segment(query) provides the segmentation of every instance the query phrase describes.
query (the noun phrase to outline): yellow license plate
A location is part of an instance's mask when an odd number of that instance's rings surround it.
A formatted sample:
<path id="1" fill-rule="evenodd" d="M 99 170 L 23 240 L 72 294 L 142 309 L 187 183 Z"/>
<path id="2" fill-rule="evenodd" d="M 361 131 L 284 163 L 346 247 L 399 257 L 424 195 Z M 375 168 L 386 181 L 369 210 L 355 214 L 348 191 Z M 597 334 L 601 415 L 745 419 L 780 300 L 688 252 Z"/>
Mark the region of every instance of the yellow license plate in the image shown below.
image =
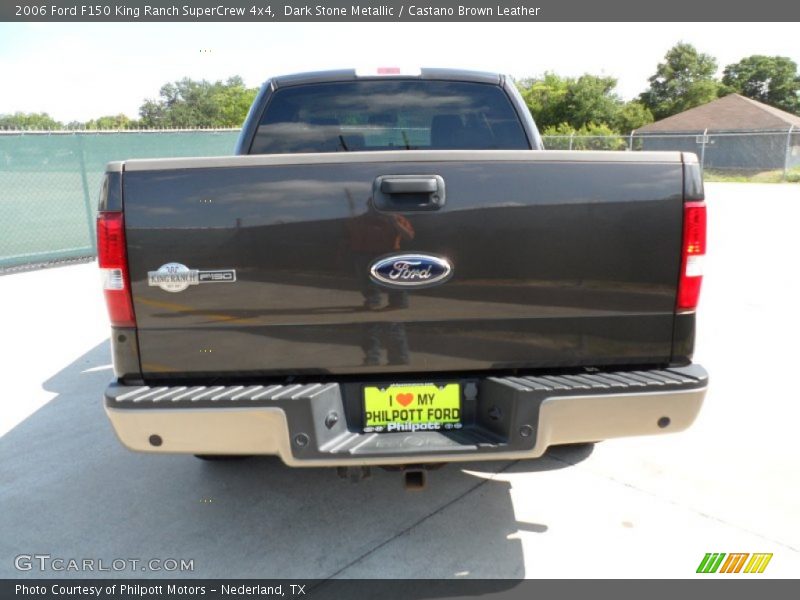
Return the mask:
<path id="1" fill-rule="evenodd" d="M 449 430 L 461 428 L 461 400 L 459 384 L 396 384 L 383 387 L 367 385 L 364 389 L 364 432 L 407 432 L 433 430 Z"/>

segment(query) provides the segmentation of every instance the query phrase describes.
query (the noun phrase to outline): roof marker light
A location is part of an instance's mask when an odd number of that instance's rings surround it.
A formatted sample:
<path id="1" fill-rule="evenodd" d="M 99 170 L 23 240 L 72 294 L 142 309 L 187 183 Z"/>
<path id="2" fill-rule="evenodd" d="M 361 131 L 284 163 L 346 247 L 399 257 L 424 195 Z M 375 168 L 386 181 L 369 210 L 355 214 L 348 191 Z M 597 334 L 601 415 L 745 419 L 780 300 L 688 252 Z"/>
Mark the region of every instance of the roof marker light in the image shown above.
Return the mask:
<path id="1" fill-rule="evenodd" d="M 356 77 L 362 77 L 396 76 L 421 76 L 421 68 L 407 68 L 395 66 L 393 67 L 384 67 L 362 68 L 356 69 Z"/>

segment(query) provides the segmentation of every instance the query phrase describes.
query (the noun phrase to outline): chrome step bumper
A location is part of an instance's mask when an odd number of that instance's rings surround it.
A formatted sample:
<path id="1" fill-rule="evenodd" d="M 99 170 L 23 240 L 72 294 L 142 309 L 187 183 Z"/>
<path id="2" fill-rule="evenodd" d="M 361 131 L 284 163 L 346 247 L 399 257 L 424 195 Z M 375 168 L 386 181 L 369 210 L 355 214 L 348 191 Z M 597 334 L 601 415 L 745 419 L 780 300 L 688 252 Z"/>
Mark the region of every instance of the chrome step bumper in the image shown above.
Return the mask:
<path id="1" fill-rule="evenodd" d="M 276 454 L 290 466 L 345 466 L 519 459 L 540 457 L 550 445 L 604 440 L 610 438 L 668 433 L 684 430 L 696 419 L 706 392 L 708 375 L 699 365 L 668 369 L 596 372 L 571 375 L 553 375 L 457 378 L 462 383 L 465 421 L 461 430 L 382 433 L 362 433 L 359 383 L 316 383 L 285 385 L 195 386 L 127 386 L 111 383 L 105 395 L 107 413 L 121 442 L 134 451 L 203 454 Z"/>

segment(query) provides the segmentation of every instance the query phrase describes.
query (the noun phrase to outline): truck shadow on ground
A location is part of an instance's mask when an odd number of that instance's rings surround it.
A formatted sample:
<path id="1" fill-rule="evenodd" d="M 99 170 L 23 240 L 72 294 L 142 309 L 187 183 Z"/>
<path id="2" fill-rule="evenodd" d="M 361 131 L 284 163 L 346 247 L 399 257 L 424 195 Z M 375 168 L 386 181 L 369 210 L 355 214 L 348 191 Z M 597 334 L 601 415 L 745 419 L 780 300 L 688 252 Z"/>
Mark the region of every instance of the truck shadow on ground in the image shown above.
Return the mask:
<path id="1" fill-rule="evenodd" d="M 104 341 L 42 384 L 57 396 L 0 439 L 0 573 L 0 577 L 68 577 L 337 578 L 523 578 L 525 573 L 521 542 L 514 536 L 520 531 L 547 534 L 548 524 L 520 522 L 516 520 L 508 483 L 502 472 L 514 464 L 514 471 L 545 471 L 567 467 L 588 457 L 592 447 L 558 448 L 539 460 L 516 463 L 504 462 L 449 465 L 428 475 L 429 486 L 422 492 L 406 492 L 399 474 L 374 468 L 372 477 L 356 485 L 338 478 L 333 469 L 288 469 L 277 458 L 261 457 L 241 461 L 210 463 L 188 456 L 134 454 L 119 445 L 102 409 L 102 391 L 112 376 L 108 346 Z M 107 566 L 115 559 L 139 559 L 136 570 L 96 572 L 15 570 L 14 556 L 42 552 L 53 557 L 102 559 Z M 149 559 L 193 560 L 193 571 L 141 570 Z M 402 597 L 440 597 L 433 586 L 416 595 L 404 586 Z M 498 582 L 501 590 L 512 582 Z M 478 594 L 481 587 L 463 593 Z"/>

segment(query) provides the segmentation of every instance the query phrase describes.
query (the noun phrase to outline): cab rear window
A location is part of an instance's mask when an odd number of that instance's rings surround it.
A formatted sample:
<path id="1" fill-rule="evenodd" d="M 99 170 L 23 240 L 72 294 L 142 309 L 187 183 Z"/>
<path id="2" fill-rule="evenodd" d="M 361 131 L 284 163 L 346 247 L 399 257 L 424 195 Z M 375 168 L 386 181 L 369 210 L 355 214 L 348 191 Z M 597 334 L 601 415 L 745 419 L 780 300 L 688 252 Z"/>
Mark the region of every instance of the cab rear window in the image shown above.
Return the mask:
<path id="1" fill-rule="evenodd" d="M 503 89 L 490 84 L 426 80 L 367 80 L 303 85 L 278 89 L 272 96 L 264 112 L 250 150 L 250 154 L 260 154 L 435 149 L 531 149 L 516 112 Z"/>

